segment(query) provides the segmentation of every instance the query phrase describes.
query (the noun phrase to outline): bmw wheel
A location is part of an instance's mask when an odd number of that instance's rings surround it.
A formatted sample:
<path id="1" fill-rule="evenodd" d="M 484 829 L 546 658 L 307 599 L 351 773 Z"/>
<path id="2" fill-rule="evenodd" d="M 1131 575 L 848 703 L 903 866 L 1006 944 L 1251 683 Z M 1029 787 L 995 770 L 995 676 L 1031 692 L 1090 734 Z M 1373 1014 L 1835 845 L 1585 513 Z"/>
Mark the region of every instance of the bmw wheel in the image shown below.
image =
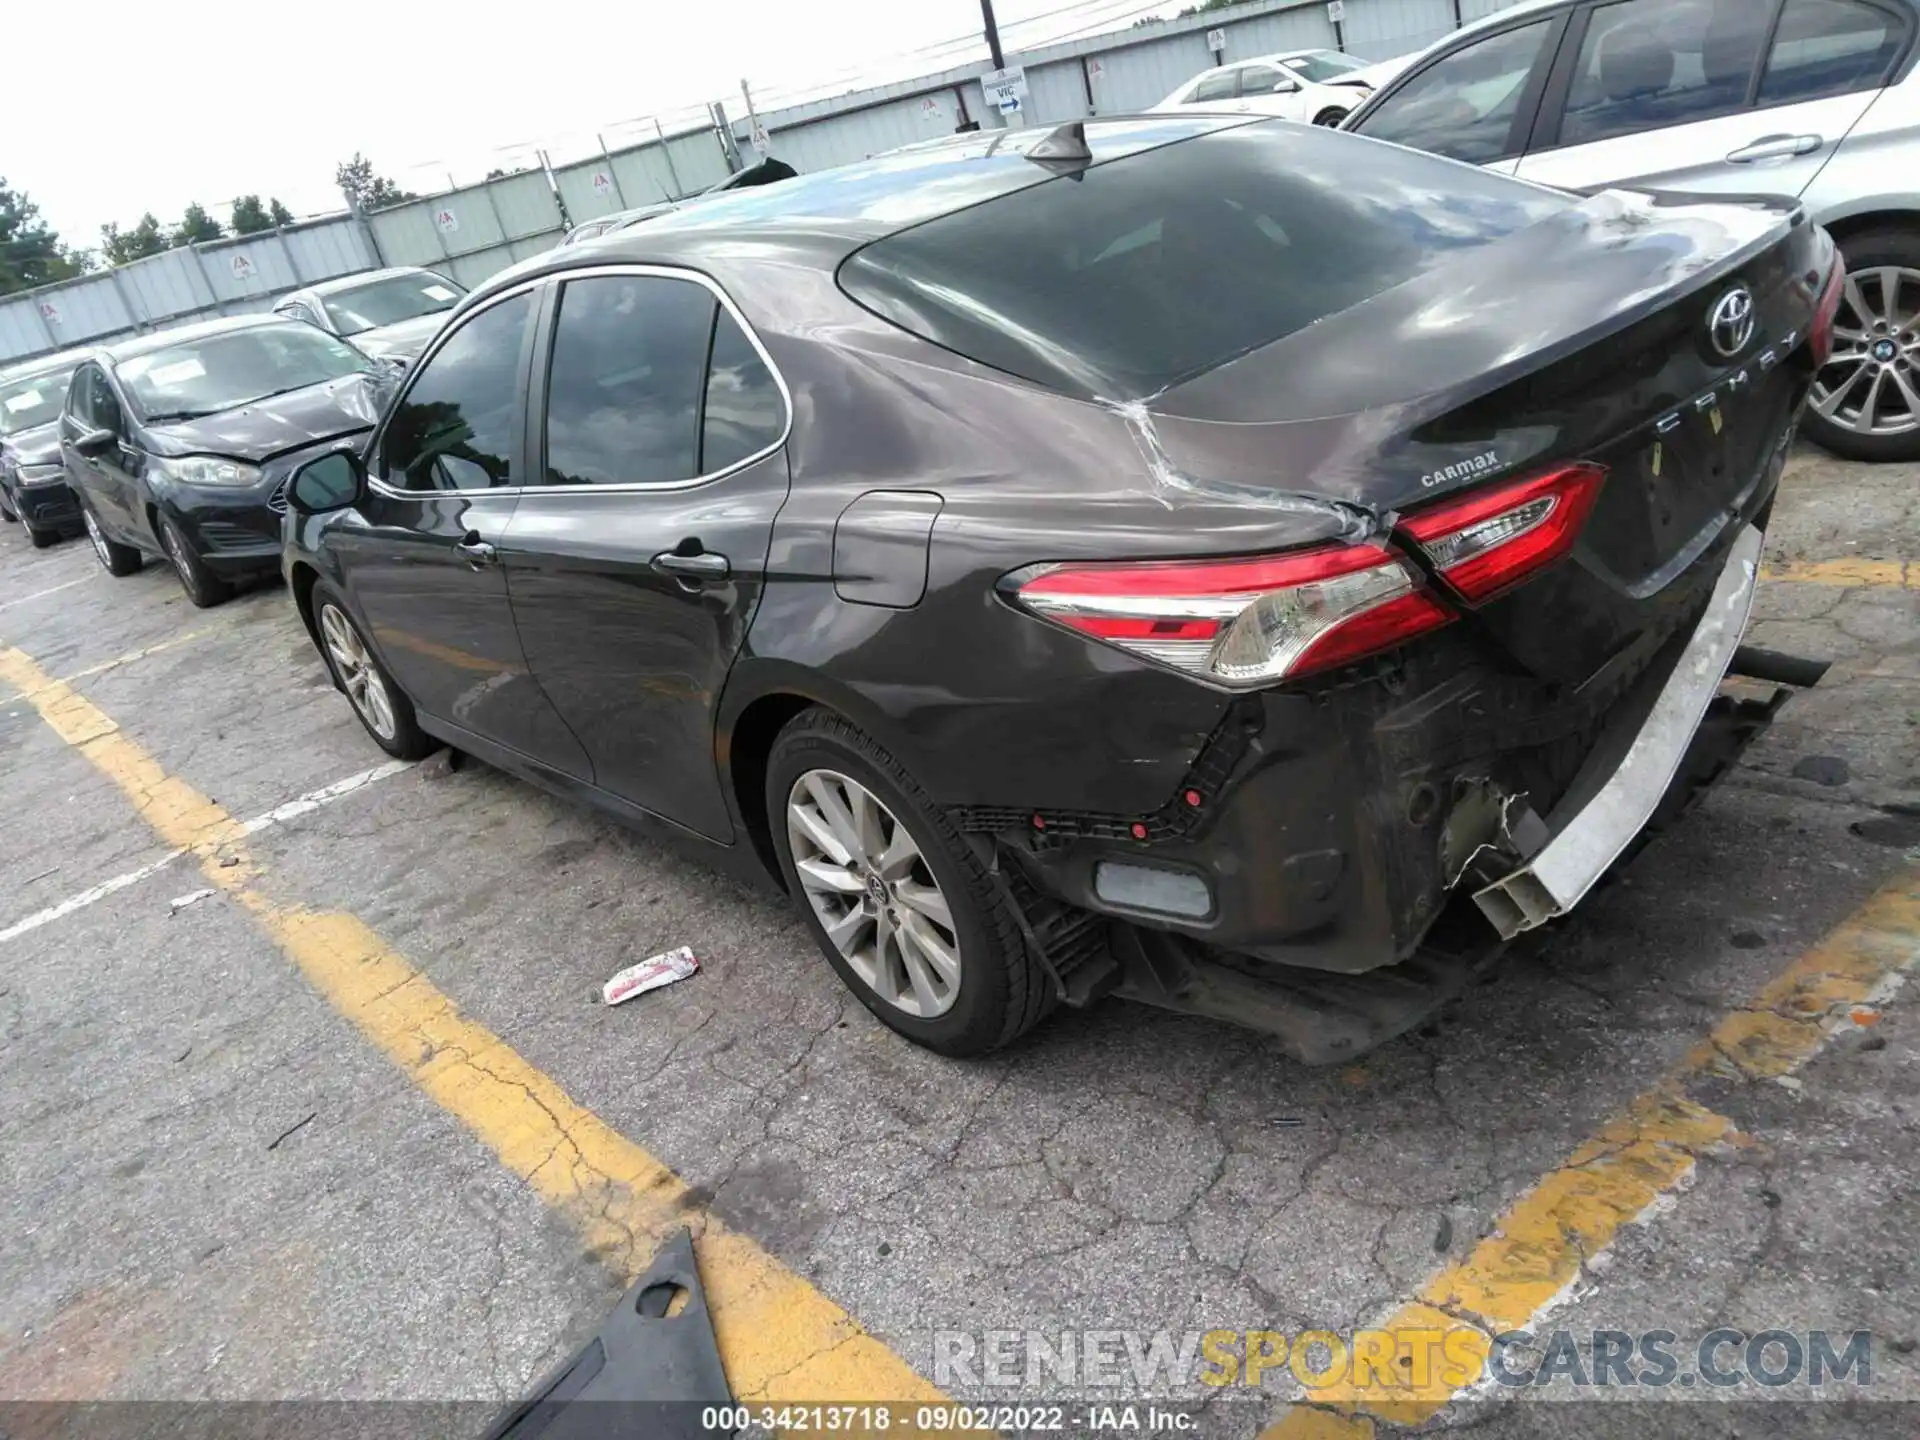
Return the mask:
<path id="1" fill-rule="evenodd" d="M 1842 457 L 1870 461 L 1899 461 L 1920 458 L 1920 234 L 1902 229 L 1867 233 L 1844 241 L 1845 286 L 1834 329 L 1834 349 L 1827 364 L 1816 377 L 1804 423 L 1808 436 L 1824 448 Z"/>
<path id="2" fill-rule="evenodd" d="M 138 571 L 142 566 L 143 558 L 137 549 L 111 540 L 105 534 L 90 508 L 82 504 L 81 511 L 85 530 L 96 555 L 108 573 L 116 577 L 125 577 Z"/>
<path id="3" fill-rule="evenodd" d="M 322 655 L 337 687 L 346 695 L 362 725 L 382 748 L 398 759 L 421 760 L 437 746 L 418 726 L 413 706 L 395 684 L 366 643 L 342 601 L 330 588 L 317 587 L 312 598 L 314 622 Z"/>
<path id="4" fill-rule="evenodd" d="M 1054 1000 L 1049 980 L 1029 954 L 1010 898 L 953 825 L 884 749 L 839 716 L 816 708 L 796 717 L 774 742 L 767 770 L 767 813 L 784 877 L 822 951 L 846 985 L 884 1024 L 923 1046 L 954 1057 L 979 1054 L 1010 1042 L 1042 1018 Z"/>

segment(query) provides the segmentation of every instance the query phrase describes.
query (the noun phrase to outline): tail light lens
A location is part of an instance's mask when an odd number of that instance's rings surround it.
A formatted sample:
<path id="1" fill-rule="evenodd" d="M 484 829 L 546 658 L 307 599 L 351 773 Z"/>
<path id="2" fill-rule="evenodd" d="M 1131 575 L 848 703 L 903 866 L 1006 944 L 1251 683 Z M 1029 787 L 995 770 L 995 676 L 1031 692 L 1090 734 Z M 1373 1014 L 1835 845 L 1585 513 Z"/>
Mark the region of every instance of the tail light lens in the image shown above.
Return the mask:
<path id="1" fill-rule="evenodd" d="M 1817 304 L 1810 335 L 1813 362 L 1816 369 L 1824 367 L 1832 355 L 1836 318 L 1844 290 L 1845 270 L 1843 261 L 1837 255 L 1829 277 Z"/>
<path id="2" fill-rule="evenodd" d="M 1153 562 L 1043 567 L 1009 576 L 1008 590 L 1019 605 L 1062 626 L 1157 662 L 1230 687 L 1251 687 L 1322 670 L 1374 653 L 1449 622 L 1451 613 L 1416 587 L 1415 577 L 1396 556 L 1377 546 L 1333 546 L 1272 556 L 1213 561 Z"/>
<path id="3" fill-rule="evenodd" d="M 1513 484 L 1478 491 L 1411 516 L 1404 523 L 1404 531 L 1418 541 L 1436 570 L 1464 597 L 1477 603 L 1500 593 L 1570 550 L 1597 498 L 1606 473 L 1602 467 L 1578 463 Z"/>

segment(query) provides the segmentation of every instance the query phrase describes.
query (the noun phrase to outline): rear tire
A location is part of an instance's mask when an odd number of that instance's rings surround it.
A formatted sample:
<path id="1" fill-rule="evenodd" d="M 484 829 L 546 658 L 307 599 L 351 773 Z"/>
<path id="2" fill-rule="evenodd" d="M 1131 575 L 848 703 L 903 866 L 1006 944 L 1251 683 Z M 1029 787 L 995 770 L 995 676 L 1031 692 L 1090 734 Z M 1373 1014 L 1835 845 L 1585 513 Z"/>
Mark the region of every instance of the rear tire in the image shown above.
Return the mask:
<path id="1" fill-rule="evenodd" d="M 62 538 L 60 531 L 56 528 L 37 527 L 29 521 L 22 520 L 32 546 L 37 549 L 50 548 Z"/>
<path id="2" fill-rule="evenodd" d="M 1313 125 L 1332 128 L 1337 127 L 1351 111 L 1337 107 L 1328 107 L 1314 116 Z"/>
<path id="3" fill-rule="evenodd" d="M 346 695 L 363 727 L 383 750 L 398 759 L 412 761 L 423 759 L 439 745 L 419 727 L 414 707 L 368 645 L 339 593 L 324 583 L 317 584 L 310 597 L 317 647 L 335 685 Z"/>
<path id="4" fill-rule="evenodd" d="M 143 557 L 137 549 L 109 539 L 99 525 L 91 510 L 82 505 L 83 522 L 96 556 L 110 575 L 120 579 L 133 574 L 142 569 Z"/>
<path id="5" fill-rule="evenodd" d="M 1920 275 L 1920 229 L 1892 228 L 1861 232 L 1840 244 L 1849 283 L 1836 320 L 1835 355 L 1870 354 L 1875 346 L 1893 346 L 1893 362 L 1833 360 L 1818 374 L 1801 430 L 1817 445 L 1842 458 L 1873 462 L 1920 460 L 1920 404 L 1906 396 L 1920 397 Z M 1831 419 L 1816 407 L 1839 396 Z M 1896 276 L 1894 295 L 1885 294 L 1884 277 Z M 1878 376 L 1878 396 L 1868 395 Z M 1861 401 L 1875 400 L 1870 414 Z M 1857 308 L 1863 301 L 1869 314 Z"/>
<path id="6" fill-rule="evenodd" d="M 194 551 L 184 532 L 172 518 L 163 511 L 157 517 L 160 537 L 168 557 L 191 603 L 199 608 L 210 608 L 223 603 L 233 596 L 232 586 L 211 571 Z"/>
<path id="7" fill-rule="evenodd" d="M 780 732 L 768 756 L 765 805 L 783 876 L 814 938 L 846 986 L 887 1026 L 915 1043 L 950 1057 L 976 1056 L 1009 1043 L 1042 1019 L 1054 1002 L 1051 982 L 1029 953 L 1011 899 L 987 871 L 952 822 L 881 746 L 843 718 L 819 708 L 802 712 Z M 809 870 L 803 878 L 796 857 L 796 843 Z"/>

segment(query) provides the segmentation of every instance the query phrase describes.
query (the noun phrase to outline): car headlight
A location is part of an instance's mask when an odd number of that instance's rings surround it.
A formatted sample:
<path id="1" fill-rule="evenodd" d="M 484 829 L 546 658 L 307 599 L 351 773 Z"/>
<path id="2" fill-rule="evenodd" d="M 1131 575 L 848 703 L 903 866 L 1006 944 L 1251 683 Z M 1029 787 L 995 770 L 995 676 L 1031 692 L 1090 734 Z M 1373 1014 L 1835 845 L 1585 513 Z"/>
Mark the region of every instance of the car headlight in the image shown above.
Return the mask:
<path id="1" fill-rule="evenodd" d="M 63 464 L 57 463 L 19 465 L 15 472 L 20 484 L 25 485 L 45 484 L 64 479 L 65 473 Z"/>
<path id="2" fill-rule="evenodd" d="M 218 487 L 243 487 L 257 484 L 263 479 L 263 472 L 256 466 L 235 460 L 209 456 L 158 459 L 154 462 L 160 471 L 185 484 Z"/>

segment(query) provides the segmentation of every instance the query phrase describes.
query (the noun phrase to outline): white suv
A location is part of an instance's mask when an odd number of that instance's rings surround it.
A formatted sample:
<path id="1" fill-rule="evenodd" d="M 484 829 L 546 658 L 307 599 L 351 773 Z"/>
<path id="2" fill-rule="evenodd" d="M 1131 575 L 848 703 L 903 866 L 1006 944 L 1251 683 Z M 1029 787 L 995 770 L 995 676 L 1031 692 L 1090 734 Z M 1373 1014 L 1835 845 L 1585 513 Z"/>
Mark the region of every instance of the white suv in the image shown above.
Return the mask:
<path id="1" fill-rule="evenodd" d="M 1920 459 L 1920 77 L 1915 74 L 1920 0 L 1532 0 L 1461 31 L 1423 53 L 1347 121 L 1344 128 L 1570 190 L 1620 185 L 1691 191 L 1792 194 L 1833 234 L 1846 255 L 1848 277 L 1832 361 L 1818 376 L 1804 428 L 1812 439 L 1841 455 L 1871 460 Z"/>
<path id="2" fill-rule="evenodd" d="M 1322 125 L 1337 125 L 1373 93 L 1374 67 L 1337 51 L 1309 50 L 1254 57 L 1202 72 L 1154 107 L 1151 111 L 1196 110 L 1254 113 Z"/>

